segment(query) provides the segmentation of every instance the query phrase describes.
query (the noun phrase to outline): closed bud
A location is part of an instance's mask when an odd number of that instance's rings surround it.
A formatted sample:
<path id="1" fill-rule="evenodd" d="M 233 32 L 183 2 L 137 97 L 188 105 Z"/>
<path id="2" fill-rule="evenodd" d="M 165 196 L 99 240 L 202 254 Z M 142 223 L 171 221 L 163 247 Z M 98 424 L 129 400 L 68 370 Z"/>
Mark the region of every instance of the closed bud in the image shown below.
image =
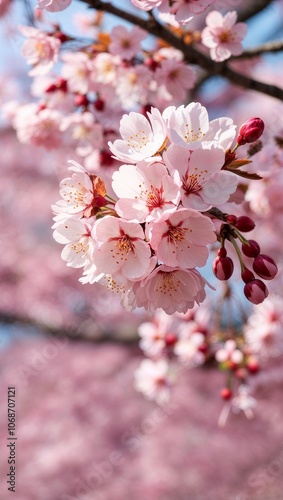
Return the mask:
<path id="1" fill-rule="evenodd" d="M 98 111 L 103 111 L 105 107 L 105 101 L 99 98 L 95 100 L 93 104 L 95 109 Z"/>
<path id="2" fill-rule="evenodd" d="M 243 243 L 242 246 L 242 250 L 243 254 L 249 257 L 256 257 L 259 255 L 260 251 L 260 247 L 258 243 L 254 240 L 247 240 L 247 243 Z"/>
<path id="3" fill-rule="evenodd" d="M 165 343 L 167 347 L 170 347 L 175 345 L 178 339 L 177 335 L 173 333 L 167 333 L 165 337 Z"/>
<path id="4" fill-rule="evenodd" d="M 235 225 L 235 226 L 239 231 L 244 232 L 248 232 L 254 229 L 255 228 L 255 224 L 253 220 L 250 217 L 246 216 L 241 216 L 237 218 Z"/>
<path id="5" fill-rule="evenodd" d="M 261 254 L 254 259 L 253 265 L 253 269 L 259 277 L 260 276 L 262 279 L 269 280 L 273 279 L 276 275 L 278 271 L 277 265 L 276 264 L 272 258 L 267 255 Z"/>
<path id="6" fill-rule="evenodd" d="M 244 288 L 244 293 L 247 299 L 252 303 L 256 305 L 262 303 L 268 295 L 268 290 L 266 286 L 261 280 L 255 279 L 246 284 Z"/>
<path id="7" fill-rule="evenodd" d="M 75 96 L 75 105 L 78 106 L 87 106 L 89 102 L 87 97 L 88 96 L 79 94 Z"/>
<path id="8" fill-rule="evenodd" d="M 256 118 L 252 118 L 243 124 L 240 128 L 238 138 L 237 137 L 237 142 L 239 145 L 243 145 L 247 143 L 252 143 L 258 140 L 261 136 L 264 130 L 264 123 L 262 119 L 255 117 Z"/>
<path id="9" fill-rule="evenodd" d="M 245 269 L 241 274 L 242 279 L 245 283 L 249 283 L 249 282 L 254 280 L 255 278 L 254 274 L 248 269 L 246 267 Z"/>
<path id="10" fill-rule="evenodd" d="M 234 268 L 233 260 L 229 257 L 216 257 L 213 263 L 213 271 L 215 275 L 218 279 L 222 281 L 227 280 L 232 276 Z"/>
<path id="11" fill-rule="evenodd" d="M 223 388 L 220 393 L 221 398 L 225 400 L 227 400 L 231 399 L 232 395 L 232 391 L 228 388 Z"/>

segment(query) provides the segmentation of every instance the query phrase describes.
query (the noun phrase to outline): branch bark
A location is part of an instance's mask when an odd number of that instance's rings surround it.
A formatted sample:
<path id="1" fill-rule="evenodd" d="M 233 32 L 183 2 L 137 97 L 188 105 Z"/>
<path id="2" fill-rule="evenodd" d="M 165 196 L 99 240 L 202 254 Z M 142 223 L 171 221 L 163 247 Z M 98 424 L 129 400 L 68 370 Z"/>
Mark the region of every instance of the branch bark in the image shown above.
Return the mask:
<path id="1" fill-rule="evenodd" d="M 230 57 L 230 61 L 233 60 L 243 59 L 255 57 L 263 54 L 279 52 L 283 50 L 283 41 L 281 40 L 278 40 L 270 42 L 258 46 L 254 48 L 246 50 L 241 54 L 237 56 Z"/>
<path id="2" fill-rule="evenodd" d="M 228 79 L 232 83 L 247 89 L 257 91 L 278 99 L 283 101 L 283 89 L 275 85 L 271 85 L 254 79 L 238 72 L 229 67 L 226 62 L 222 63 L 217 63 L 211 60 L 210 57 L 193 46 L 185 44 L 182 38 L 178 37 L 157 21 L 152 15 L 147 19 L 142 18 L 121 9 L 113 5 L 109 2 L 103 2 L 100 0 L 80 0 L 89 5 L 89 7 L 109 13 L 140 27 L 150 34 L 163 40 L 173 47 L 179 50 L 184 54 L 184 58 L 187 63 L 195 64 L 208 71 L 210 76 L 221 76 Z M 261 5 L 271 3 L 263 0 L 258 0 Z"/>
<path id="3" fill-rule="evenodd" d="M 262 11 L 267 7 L 274 3 L 274 0 L 254 0 L 253 2 L 247 5 L 244 9 L 239 11 L 238 18 L 238 22 L 244 22 L 256 15 Z"/>

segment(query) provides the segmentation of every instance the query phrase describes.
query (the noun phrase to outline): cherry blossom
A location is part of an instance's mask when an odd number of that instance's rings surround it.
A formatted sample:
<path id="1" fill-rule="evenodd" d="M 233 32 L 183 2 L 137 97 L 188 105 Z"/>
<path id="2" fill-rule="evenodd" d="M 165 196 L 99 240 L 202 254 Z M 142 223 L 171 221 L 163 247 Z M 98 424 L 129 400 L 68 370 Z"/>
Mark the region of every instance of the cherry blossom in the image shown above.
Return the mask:
<path id="1" fill-rule="evenodd" d="M 182 334 L 182 330 L 181 330 L 179 339 L 174 348 L 174 352 L 181 362 L 191 367 L 198 366 L 204 363 L 205 359 L 204 353 L 200 351 L 200 348 L 204 343 L 205 338 L 203 334 L 196 332 L 192 332 L 188 335 L 185 327 L 183 325 L 183 330 L 185 330 L 186 334 Z"/>
<path id="2" fill-rule="evenodd" d="M 62 259 L 67 262 L 67 265 L 76 268 L 84 267 L 90 263 L 95 247 L 95 243 L 91 236 L 91 230 L 92 226 L 89 219 L 87 223 L 85 220 L 80 220 L 72 218 L 68 218 L 62 222 L 60 221 L 55 223 L 53 227 L 54 229 L 53 236 L 56 242 L 66 245 L 65 246 L 61 254 Z"/>
<path id="3" fill-rule="evenodd" d="M 212 11 L 207 15 L 206 20 L 207 27 L 202 32 L 202 43 L 210 49 L 210 55 L 212 59 L 218 62 L 224 61 L 232 55 L 237 55 L 241 54 L 243 50 L 242 41 L 246 34 L 247 30 L 247 25 L 244 23 L 236 23 L 237 19 L 237 11 L 232 11 L 223 16 L 219 11 Z"/>
<path id="4" fill-rule="evenodd" d="M 17 108 L 13 120 L 13 124 L 16 130 L 17 136 L 20 142 L 37 146 L 41 146 L 48 149 L 57 148 L 62 145 L 63 140 L 60 134 L 60 126 L 62 118 L 62 114 L 57 110 L 45 108 L 41 109 L 34 103 L 30 103 Z"/>
<path id="5" fill-rule="evenodd" d="M 134 285 L 134 291 L 136 295 L 136 303 L 138 307 L 144 307 L 147 311 L 152 312 L 161 307 L 167 314 L 172 314 L 176 312 L 184 313 L 196 303 L 198 304 L 205 299 L 205 293 L 204 289 L 206 281 L 199 272 L 193 269 L 185 269 L 175 268 L 164 265 L 160 265 L 146 278 L 137 285 Z"/>
<path id="6" fill-rule="evenodd" d="M 167 5 L 168 4 L 168 0 L 131 0 L 134 6 L 147 11 L 152 9 L 156 7 L 160 7 L 163 4 Z"/>
<path id="7" fill-rule="evenodd" d="M 193 150 L 200 147 L 203 142 L 212 142 L 216 141 L 218 146 L 225 150 L 231 146 L 236 134 L 236 128 L 233 123 L 232 119 L 224 117 L 209 121 L 208 113 L 205 107 L 198 103 L 193 102 L 186 106 L 182 105 L 176 108 L 172 106 L 165 109 L 162 115 L 166 123 L 169 137 L 172 143 Z"/>
<path id="8" fill-rule="evenodd" d="M 161 163 L 156 162 L 151 164 L 140 163 L 136 166 L 130 165 L 122 165 L 119 170 L 113 173 L 112 180 L 113 178 L 112 187 L 119 199 L 115 207 L 119 215 L 124 218 L 137 222 L 148 222 L 157 218 L 166 210 L 172 208 L 177 207 L 180 200 L 180 195 L 178 187 L 174 182 L 173 178 L 169 175 L 165 166 Z"/>
<path id="9" fill-rule="evenodd" d="M 173 60 L 165 60 L 161 61 L 160 66 L 157 70 L 155 75 L 156 80 L 159 85 L 164 85 L 170 96 L 176 98 L 181 101 L 185 99 L 187 90 L 193 88 L 196 80 L 196 75 L 194 70 L 190 67 L 186 65 L 181 61 Z"/>
<path id="10" fill-rule="evenodd" d="M 134 163 L 146 159 L 150 159 L 160 151 L 166 140 L 166 129 L 160 113 L 156 108 L 152 108 L 151 111 L 148 115 L 149 120 L 144 116 L 139 113 L 132 112 L 128 115 L 123 116 L 120 123 L 120 133 L 122 138 L 108 144 L 111 151 L 116 159 L 130 163 Z"/>
<path id="11" fill-rule="evenodd" d="M 94 224 L 92 235 L 97 242 L 99 247 L 94 256 L 95 263 L 99 271 L 105 274 L 119 274 L 131 280 L 135 280 L 141 278 L 147 270 L 150 263 L 150 259 L 151 253 L 148 244 L 144 241 L 145 237 L 142 227 L 138 224 L 111 216 L 105 216 Z"/>
<path id="12" fill-rule="evenodd" d="M 231 361 L 236 364 L 240 364 L 243 359 L 243 353 L 238 349 L 237 348 L 236 342 L 232 339 L 225 341 L 224 347 L 218 350 L 217 351 L 215 355 L 216 360 L 221 363 L 229 361 Z"/>
<path id="13" fill-rule="evenodd" d="M 154 361 L 147 359 L 142 361 L 139 367 L 135 372 L 135 388 L 144 394 L 148 399 L 153 400 L 162 405 L 166 403 L 169 399 L 170 393 L 169 389 L 172 379 L 172 375 L 170 376 L 168 361 L 162 360 Z"/>
<path id="14" fill-rule="evenodd" d="M 86 94 L 90 90 L 94 90 L 94 84 L 92 83 L 91 76 L 94 69 L 94 64 L 93 62 L 86 53 L 78 51 L 77 53 L 67 52 L 63 53 L 61 57 L 63 64 L 61 72 L 61 76 L 68 81 L 68 86 L 70 90 L 75 93 Z"/>
<path id="15" fill-rule="evenodd" d="M 163 310 L 157 310 L 154 316 L 153 321 L 149 322 L 145 322 L 141 324 L 138 328 L 138 333 L 141 338 L 139 345 L 146 355 L 153 357 L 160 355 L 163 351 L 166 345 L 166 335 L 168 336 L 172 330 L 173 322 L 172 316 L 168 316 Z"/>
<path id="16" fill-rule="evenodd" d="M 194 16 L 203 12 L 215 1 L 213 0 L 174 0 L 173 5 L 173 9 L 172 9 L 175 14 L 175 18 L 177 22 L 183 24 L 187 23 L 192 20 Z"/>
<path id="17" fill-rule="evenodd" d="M 27 73 L 31 76 L 42 75 L 50 71 L 53 66 L 58 60 L 58 56 L 61 43 L 59 39 L 45 33 L 31 26 L 22 26 L 18 28 L 27 39 L 22 46 L 22 54 L 26 59 L 28 64 L 34 65 L 32 69 Z"/>
<path id="18" fill-rule="evenodd" d="M 133 27 L 130 31 L 125 26 L 120 25 L 113 28 L 110 34 L 111 41 L 109 45 L 109 52 L 114 55 L 119 55 L 121 59 L 129 60 L 135 56 L 141 50 L 140 42 L 144 40 L 147 35 L 145 31 L 142 30 L 138 27 Z"/>
<path id="19" fill-rule="evenodd" d="M 62 200 L 58 201 L 57 204 L 52 206 L 54 212 L 59 214 L 63 213 L 69 215 L 77 214 L 86 217 L 90 217 L 91 215 L 95 215 L 98 207 L 101 206 L 101 198 L 103 200 L 106 193 L 104 182 L 100 178 L 93 174 L 89 174 L 84 168 L 83 166 L 74 161 L 70 161 L 71 166 L 69 168 L 70 171 L 74 172 L 71 177 L 63 179 L 60 184 L 60 193 Z"/>
<path id="20" fill-rule="evenodd" d="M 182 204 L 188 208 L 193 208 L 202 211 L 206 210 L 214 206 L 218 207 L 225 203 L 236 189 L 238 182 L 236 176 L 229 172 L 221 170 L 225 160 L 224 150 L 216 144 L 212 144 L 207 147 L 204 143 L 203 147 L 196 150 L 190 151 L 181 146 L 170 145 L 164 155 L 164 160 L 166 165 L 169 169 L 175 181 L 180 187 Z"/>
<path id="21" fill-rule="evenodd" d="M 61 11 L 65 9 L 71 4 L 72 0 L 38 0 L 38 7 L 45 10 L 49 12 L 57 12 Z"/>
<path id="22" fill-rule="evenodd" d="M 183 208 L 173 212 L 171 210 L 167 211 L 156 221 L 150 224 L 150 245 L 154 250 L 159 260 L 165 264 L 172 267 L 191 268 L 198 266 L 204 266 L 208 257 L 208 250 L 206 245 L 215 242 L 216 238 L 213 225 L 209 219 L 195 211 L 190 209 Z"/>
<path id="23" fill-rule="evenodd" d="M 86 156 L 91 153 L 94 149 L 98 149 L 102 147 L 103 141 L 103 130 L 100 123 L 96 123 L 93 114 L 88 112 L 85 112 L 81 114 L 76 113 L 70 114 L 63 119 L 60 127 L 61 131 L 66 132 L 66 136 L 76 144 L 76 152 L 81 156 Z"/>

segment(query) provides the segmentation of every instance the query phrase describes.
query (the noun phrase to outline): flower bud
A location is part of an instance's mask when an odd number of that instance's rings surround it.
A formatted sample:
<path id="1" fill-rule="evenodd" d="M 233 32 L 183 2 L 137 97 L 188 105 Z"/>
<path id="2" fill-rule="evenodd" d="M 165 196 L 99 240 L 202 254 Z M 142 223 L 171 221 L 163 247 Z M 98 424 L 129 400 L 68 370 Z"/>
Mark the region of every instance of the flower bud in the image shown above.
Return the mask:
<path id="1" fill-rule="evenodd" d="M 99 98 L 95 100 L 93 104 L 95 109 L 98 111 L 103 111 L 105 107 L 105 101 Z"/>
<path id="2" fill-rule="evenodd" d="M 165 336 L 165 343 L 167 347 L 170 347 L 175 345 L 178 340 L 178 338 L 176 334 L 172 333 L 167 333 Z"/>
<path id="3" fill-rule="evenodd" d="M 225 400 L 227 400 L 231 399 L 232 395 L 232 391 L 228 388 L 223 388 L 220 393 L 221 398 Z"/>
<path id="4" fill-rule="evenodd" d="M 237 217 L 234 215 L 227 215 L 226 217 L 226 221 L 230 224 L 235 225 L 237 221 Z"/>
<path id="5" fill-rule="evenodd" d="M 266 286 L 261 280 L 255 279 L 246 284 L 244 288 L 244 293 L 247 299 L 252 303 L 256 305 L 262 303 L 268 295 L 268 290 Z"/>
<path id="6" fill-rule="evenodd" d="M 260 368 L 259 364 L 257 360 L 253 358 L 249 358 L 247 361 L 247 362 L 246 366 L 250 374 L 254 374 L 258 373 L 258 372 Z"/>
<path id="7" fill-rule="evenodd" d="M 239 133 L 237 140 L 238 145 L 243 145 L 247 143 L 252 143 L 259 139 L 261 136 L 264 130 L 264 123 L 260 118 L 254 117 L 256 118 L 252 118 L 244 123 L 240 128 Z"/>
<path id="8" fill-rule="evenodd" d="M 75 105 L 78 106 L 87 106 L 89 103 L 88 99 L 86 95 L 79 94 L 75 96 Z"/>
<path id="9" fill-rule="evenodd" d="M 242 280 L 246 283 L 248 283 L 254 280 L 255 278 L 254 274 L 248 269 L 246 267 L 245 269 L 241 274 Z"/>
<path id="10" fill-rule="evenodd" d="M 246 216 L 240 216 L 239 218 L 238 216 L 236 223 L 235 222 L 235 227 L 240 231 L 244 232 L 248 232 L 254 229 L 255 228 L 255 224 L 253 220 L 250 217 Z"/>
<path id="11" fill-rule="evenodd" d="M 216 257 L 213 263 L 213 271 L 218 280 L 227 280 L 232 276 L 234 268 L 233 260 L 229 257 Z"/>
<path id="12" fill-rule="evenodd" d="M 256 257 L 259 255 L 260 251 L 260 247 L 258 243 L 254 240 L 247 240 L 247 243 L 243 243 L 242 246 L 242 250 L 243 254 L 249 257 Z"/>
<path id="13" fill-rule="evenodd" d="M 259 254 L 254 260 L 253 265 L 253 269 L 256 273 L 256 274 L 262 278 L 262 279 L 269 280 L 273 279 L 276 275 L 278 271 L 277 265 L 276 264 L 272 258 L 267 255 L 263 254 Z"/>

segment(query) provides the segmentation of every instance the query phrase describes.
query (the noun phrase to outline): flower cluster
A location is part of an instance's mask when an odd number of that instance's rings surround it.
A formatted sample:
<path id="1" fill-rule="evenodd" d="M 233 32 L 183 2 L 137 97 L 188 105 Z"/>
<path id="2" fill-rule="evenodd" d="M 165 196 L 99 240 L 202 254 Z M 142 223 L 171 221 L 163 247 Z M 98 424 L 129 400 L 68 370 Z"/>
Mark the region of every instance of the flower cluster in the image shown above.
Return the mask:
<path id="1" fill-rule="evenodd" d="M 166 108 L 162 114 L 155 107 L 145 116 L 135 112 L 123 116 L 120 126 L 121 138 L 109 143 L 109 147 L 116 160 L 124 162 L 112 177 L 112 189 L 117 197 L 117 201 L 110 197 L 103 180 L 74 162 L 70 169 L 74 174 L 61 182 L 61 200 L 53 207 L 55 213 L 54 238 L 65 246 L 61 256 L 71 267 L 83 267 L 82 283 L 102 282 L 121 296 L 123 305 L 128 311 L 140 306 L 153 313 L 159 307 L 169 314 L 176 312 L 182 313 L 204 301 L 206 281 L 197 269 L 205 265 L 209 255 L 209 246 L 221 237 L 222 245 L 218 263 L 214 265 L 215 275 L 220 275 L 220 267 L 224 269 L 220 279 L 227 278 L 224 264 L 229 258 L 223 255 L 225 238 L 234 241 L 233 235 L 240 238 L 241 217 L 231 223 L 232 216 L 225 216 L 218 235 L 213 215 L 230 197 L 237 187 L 237 176 L 227 167 L 237 160 L 231 147 L 236 135 L 236 128 L 231 119 L 225 117 L 209 121 L 207 110 L 197 102 L 185 106 Z M 275 276 L 274 262 L 263 255 L 257 256 L 253 269 L 263 277 L 269 273 L 270 278 Z M 248 279 L 246 287 L 254 287 L 259 280 Z M 246 297 L 255 303 L 253 290 L 249 293 L 245 290 Z"/>

